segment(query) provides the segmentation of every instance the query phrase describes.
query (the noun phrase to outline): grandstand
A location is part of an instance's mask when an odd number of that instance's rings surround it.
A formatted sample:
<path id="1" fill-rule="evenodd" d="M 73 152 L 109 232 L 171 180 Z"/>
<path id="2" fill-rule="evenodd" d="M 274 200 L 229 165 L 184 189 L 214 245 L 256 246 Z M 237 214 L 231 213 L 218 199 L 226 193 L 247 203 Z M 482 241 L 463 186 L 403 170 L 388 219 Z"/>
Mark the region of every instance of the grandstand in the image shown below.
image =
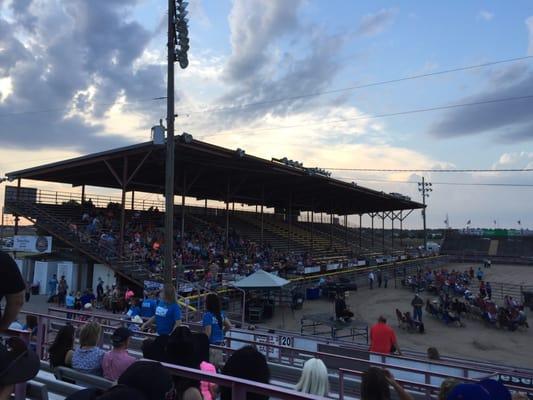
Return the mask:
<path id="1" fill-rule="evenodd" d="M 285 257 L 304 256 L 319 265 L 356 259 L 404 254 L 404 250 L 394 246 L 394 236 L 391 231 L 390 242 L 385 237 L 385 221 L 388 217 L 392 223 L 400 218 L 400 212 L 421 208 L 423 205 L 403 197 L 387 194 L 331 178 L 312 169 L 270 161 L 195 140 L 186 141 L 178 136 L 175 147 L 176 171 L 180 171 L 176 184 L 176 195 L 181 195 L 183 205 L 186 197 L 205 202 L 204 207 L 176 206 L 176 215 L 182 216 L 175 223 L 182 228 L 176 234 L 183 238 L 195 225 L 207 226 L 220 233 L 225 249 L 230 244 L 230 231 L 260 246 L 284 253 Z M 7 177 L 18 185 L 6 187 L 5 212 L 26 218 L 64 245 L 82 254 L 91 262 L 107 265 L 122 277 L 140 287 L 145 279 L 160 280 L 159 271 L 147 267 L 144 262 L 125 255 L 124 249 L 128 239 L 126 229 L 135 218 L 155 224 L 162 223 L 163 204 L 135 200 L 135 192 L 164 193 L 164 147 L 148 142 L 136 145 L 8 173 Z M 365 231 L 334 222 L 334 216 L 362 215 L 367 213 L 381 218 L 383 231 L 379 239 Z M 110 211 L 114 214 L 108 230 L 113 234 L 104 241 L 92 234 L 79 234 L 87 224 L 82 218 L 89 210 L 106 218 Z M 81 194 L 49 192 L 21 185 L 22 180 L 63 183 L 81 187 Z M 120 199 L 90 195 L 85 192 L 85 186 L 119 189 L 123 192 Z M 225 209 L 207 207 L 207 201 L 224 202 Z M 248 211 L 235 210 L 235 203 L 248 206 Z M 302 213 L 311 214 L 311 220 L 303 221 Z M 328 215 L 329 222 L 323 222 L 322 214 Z M 126 201 L 126 193 L 130 193 L 131 201 Z M 313 219 L 320 214 L 321 223 Z M 255 207 L 256 211 L 249 211 L 250 207 Z"/>
<path id="2" fill-rule="evenodd" d="M 441 253 L 455 256 L 457 260 L 463 259 L 468 261 L 473 260 L 481 261 L 485 259 L 490 259 L 494 262 L 498 262 L 516 264 L 533 264 L 533 237 L 514 231 L 485 229 L 474 232 L 450 230 L 447 230 L 442 244 Z"/>

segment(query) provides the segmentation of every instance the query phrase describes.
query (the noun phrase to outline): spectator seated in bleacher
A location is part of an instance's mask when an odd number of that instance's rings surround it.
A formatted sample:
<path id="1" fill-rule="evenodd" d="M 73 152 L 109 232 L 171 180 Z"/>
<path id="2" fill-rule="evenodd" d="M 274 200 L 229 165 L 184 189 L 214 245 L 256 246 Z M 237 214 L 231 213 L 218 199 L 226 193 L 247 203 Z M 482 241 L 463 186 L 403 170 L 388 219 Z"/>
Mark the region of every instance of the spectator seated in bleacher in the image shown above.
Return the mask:
<path id="1" fill-rule="evenodd" d="M 397 397 L 401 400 L 413 400 L 412 396 L 405 391 L 401 385 L 397 382 L 395 380 L 391 373 L 387 370 L 375 367 L 369 367 L 362 375 L 360 392 L 360 400 L 390 400 L 391 398 L 390 386 L 394 387 Z"/>
<path id="2" fill-rule="evenodd" d="M 114 381 L 116 381 L 127 368 L 137 360 L 135 358 L 128 354 L 129 339 L 132 333 L 127 328 L 119 327 L 114 332 L 111 338 L 113 349 L 103 355 L 102 366 L 103 374 L 104 378 Z"/>
<path id="3" fill-rule="evenodd" d="M 66 400 L 116 400 L 120 399 L 135 400 L 156 400 L 175 399 L 172 377 L 168 370 L 159 363 L 152 361 L 136 361 L 121 375 L 116 385 L 104 391 L 98 388 L 90 388 L 81 390 L 70 395 Z"/>
<path id="4" fill-rule="evenodd" d="M 55 339 L 48 349 L 50 366 L 53 369 L 63 366 L 70 367 L 72 364 L 72 360 L 74 345 L 74 339 L 75 330 L 73 326 L 68 324 L 61 327 L 57 333 Z"/>
<path id="5" fill-rule="evenodd" d="M 303 368 L 300 380 L 298 382 L 295 387 L 297 391 L 322 397 L 327 396 L 329 391 L 329 380 L 328 371 L 323 361 L 316 358 L 311 358 L 305 362 Z"/>
<path id="6" fill-rule="evenodd" d="M 80 347 L 74 351 L 72 358 L 72 368 L 78 371 L 95 375 L 102 376 L 102 362 L 105 351 L 97 345 L 102 334 L 102 327 L 96 322 L 88 322 L 81 330 L 79 339 L 80 343 Z"/>
<path id="7" fill-rule="evenodd" d="M 228 360 L 222 369 L 222 374 L 258 382 L 268 384 L 270 380 L 270 373 L 266 358 L 255 348 L 251 346 L 245 346 L 234 352 Z M 220 391 L 221 393 L 220 400 L 231 400 L 232 396 L 232 390 L 228 387 L 221 387 Z M 248 393 L 245 400 L 268 400 L 268 396 L 252 393 Z"/>

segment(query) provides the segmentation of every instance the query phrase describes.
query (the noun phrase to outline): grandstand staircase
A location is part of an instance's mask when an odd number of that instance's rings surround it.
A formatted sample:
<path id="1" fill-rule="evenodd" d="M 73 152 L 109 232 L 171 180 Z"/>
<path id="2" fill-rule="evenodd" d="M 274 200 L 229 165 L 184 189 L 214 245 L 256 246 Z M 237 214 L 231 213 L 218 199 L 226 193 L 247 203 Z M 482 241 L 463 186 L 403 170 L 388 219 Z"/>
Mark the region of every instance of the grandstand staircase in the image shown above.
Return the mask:
<path id="1" fill-rule="evenodd" d="M 498 254 L 499 241 L 497 240 L 491 240 L 489 245 L 488 254 L 490 256 L 494 256 Z"/>
<path id="2" fill-rule="evenodd" d="M 37 226 L 98 263 L 106 265 L 115 271 L 115 272 L 138 286 L 142 286 L 144 279 L 159 280 L 159 276 L 149 271 L 144 264 L 129 260 L 129 259 L 116 254 L 116 248 L 108 247 L 98 242 L 98 239 L 87 237 L 82 240 L 70 230 L 66 221 L 53 215 L 44 209 L 44 207 L 32 202 L 21 200 L 9 202 L 9 207 L 13 214 L 17 214 L 31 221 Z M 104 253 L 110 254 L 105 257 Z"/>

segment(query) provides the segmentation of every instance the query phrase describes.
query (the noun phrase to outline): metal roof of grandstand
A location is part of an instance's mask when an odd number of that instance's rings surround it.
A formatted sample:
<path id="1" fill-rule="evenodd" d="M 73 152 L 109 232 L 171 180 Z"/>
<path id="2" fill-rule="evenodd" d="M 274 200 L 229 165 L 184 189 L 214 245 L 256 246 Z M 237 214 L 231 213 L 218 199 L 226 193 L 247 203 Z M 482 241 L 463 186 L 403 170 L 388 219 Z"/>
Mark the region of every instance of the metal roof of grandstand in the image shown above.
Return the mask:
<path id="1" fill-rule="evenodd" d="M 323 212 L 341 215 L 360 214 L 372 212 L 424 208 L 422 204 L 411 200 L 335 179 L 310 169 L 267 160 L 240 152 L 189 138 L 181 136 L 176 136 L 175 155 L 175 194 L 201 199 L 217 200 L 285 209 L 292 203 L 292 210 Z M 75 186 L 85 185 L 108 188 L 122 189 L 122 182 L 127 183 L 126 190 L 153 193 L 164 193 L 165 177 L 165 145 L 159 145 L 152 142 L 138 144 L 12 172 L 6 174 L 10 180 L 25 179 L 71 184 Z"/>

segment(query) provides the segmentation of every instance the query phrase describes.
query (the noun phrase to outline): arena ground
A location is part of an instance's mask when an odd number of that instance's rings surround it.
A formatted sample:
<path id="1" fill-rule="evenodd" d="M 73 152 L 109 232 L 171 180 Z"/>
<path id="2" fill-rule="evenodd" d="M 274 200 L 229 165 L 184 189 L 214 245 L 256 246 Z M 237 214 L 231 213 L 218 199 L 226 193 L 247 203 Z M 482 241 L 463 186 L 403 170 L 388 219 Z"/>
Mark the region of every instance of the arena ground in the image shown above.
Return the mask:
<path id="1" fill-rule="evenodd" d="M 350 292 L 346 300 L 357 319 L 365 320 L 369 325 L 373 324 L 379 315 L 384 315 L 397 332 L 399 346 L 425 352 L 428 346 L 435 346 L 442 355 L 491 361 L 509 365 L 533 368 L 533 312 L 526 310 L 530 329 L 512 332 L 506 330 L 485 326 L 482 321 L 465 319 L 466 327 L 446 326 L 440 321 L 424 313 L 423 320 L 426 330 L 426 334 L 410 333 L 398 328 L 395 312 L 396 307 L 403 311 L 411 310 L 410 303 L 414 293 L 402 288 L 394 289 L 394 284 L 389 281 L 389 288 L 370 290 L 366 287 L 362 287 L 356 292 Z M 303 310 L 291 311 L 278 312 L 275 318 L 266 325 L 274 328 L 300 331 L 300 316 L 307 314 L 333 312 L 334 304 L 326 300 L 305 301 Z M 533 285 L 533 266 L 502 265 L 493 265 L 491 269 L 486 269 L 486 281 L 501 282 L 514 284 Z M 447 267 L 462 270 L 469 268 L 471 264 L 451 264 Z M 422 294 L 425 302 L 428 294 Z"/>

